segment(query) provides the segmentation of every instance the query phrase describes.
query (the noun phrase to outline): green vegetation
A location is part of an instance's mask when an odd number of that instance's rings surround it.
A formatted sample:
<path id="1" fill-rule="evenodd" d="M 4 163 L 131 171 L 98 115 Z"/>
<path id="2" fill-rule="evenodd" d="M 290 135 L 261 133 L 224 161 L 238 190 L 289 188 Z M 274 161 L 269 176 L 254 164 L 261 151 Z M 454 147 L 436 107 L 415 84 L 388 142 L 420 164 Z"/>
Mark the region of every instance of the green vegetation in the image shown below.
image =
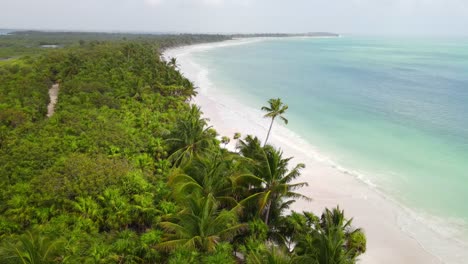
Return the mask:
<path id="1" fill-rule="evenodd" d="M 183 35 L 150 39 L 86 40 L 76 45 L 66 45 L 61 48 L 42 50 L 32 56 L 23 56 L 0 63 L 0 207 L 0 263 L 336 263 L 354 263 L 366 249 L 365 237 L 360 229 L 353 229 L 340 209 L 326 210 L 320 218 L 309 212 L 288 214 L 287 208 L 297 199 L 308 199 L 296 191 L 307 183 L 295 182 L 304 164 L 292 165 L 292 158 L 285 158 L 281 151 L 251 135 L 244 137 L 237 133 L 232 138 L 219 136 L 207 123 L 198 107 L 190 104 L 190 99 L 197 94 L 193 84 L 178 72 L 176 60 L 166 62 L 160 59 L 161 47 L 225 39 L 219 36 L 189 36 Z M 55 114 L 47 119 L 48 89 L 54 82 L 61 85 Z M 233 139 L 237 144 L 237 151 L 231 152 L 225 147 Z M 47 39 L 48 33 L 36 39 Z M 77 39 L 63 37 L 72 42 Z"/>
<path id="2" fill-rule="evenodd" d="M 204 35 L 182 34 L 177 35 L 159 34 L 104 33 L 76 32 L 52 32 L 30 31 L 17 31 L 10 34 L 0 36 L 0 61 L 13 57 L 24 55 L 34 55 L 53 48 L 42 47 L 45 45 L 55 45 L 59 48 L 69 47 L 84 46 L 88 44 L 98 44 L 102 42 L 107 42 L 111 41 L 115 43 L 120 42 L 130 42 L 134 41 L 143 42 L 148 42 L 158 46 L 161 49 L 182 45 L 186 45 L 198 43 L 219 41 L 231 39 L 231 36 L 219 35 Z"/>

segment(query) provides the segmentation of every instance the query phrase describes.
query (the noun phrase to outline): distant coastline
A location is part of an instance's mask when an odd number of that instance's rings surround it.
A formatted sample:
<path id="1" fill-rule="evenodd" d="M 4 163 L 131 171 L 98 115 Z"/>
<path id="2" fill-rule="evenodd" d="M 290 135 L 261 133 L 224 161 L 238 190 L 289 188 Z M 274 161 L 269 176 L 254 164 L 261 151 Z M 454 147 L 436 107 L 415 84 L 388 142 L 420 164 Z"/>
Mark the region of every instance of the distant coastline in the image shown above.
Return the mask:
<path id="1" fill-rule="evenodd" d="M 340 37 L 341 35 L 336 33 L 326 32 L 309 32 L 307 33 L 299 33 L 295 34 L 281 33 L 266 33 L 246 34 L 232 34 L 231 36 L 234 38 L 245 38 L 266 37 Z"/>
<path id="2" fill-rule="evenodd" d="M 0 36 L 3 35 L 8 35 L 12 32 L 14 32 L 14 30 L 6 29 L 0 29 Z"/>

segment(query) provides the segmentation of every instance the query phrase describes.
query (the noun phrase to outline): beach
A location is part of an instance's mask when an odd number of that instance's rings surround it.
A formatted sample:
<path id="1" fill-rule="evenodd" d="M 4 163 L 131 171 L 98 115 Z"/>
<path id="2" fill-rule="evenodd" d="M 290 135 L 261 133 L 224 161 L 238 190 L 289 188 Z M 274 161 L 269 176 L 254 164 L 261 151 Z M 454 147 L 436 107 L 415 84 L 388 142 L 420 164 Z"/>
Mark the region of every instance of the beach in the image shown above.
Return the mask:
<path id="1" fill-rule="evenodd" d="M 367 237 L 367 251 L 360 259 L 360 263 L 460 263 L 461 256 L 455 256 L 451 259 L 444 258 L 444 262 L 427 247 L 419 236 L 419 241 L 412 236 L 413 232 L 425 227 L 413 219 L 407 221 L 410 212 L 406 213 L 404 208 L 364 182 L 351 172 L 339 167 L 325 157 L 321 156 L 316 148 L 279 123 L 275 123 L 269 143 L 282 149 L 287 157 L 294 156 L 293 163 L 305 163 L 306 167 L 299 180 L 308 182 L 310 186 L 302 188 L 299 192 L 312 198 L 311 202 L 299 200 L 290 208 L 295 211 L 311 211 L 319 215 L 326 207 L 330 208 L 339 205 L 348 217 L 353 217 L 353 226 L 363 228 Z M 260 104 L 256 110 L 224 95 L 222 87 L 217 87 L 209 80 L 207 70 L 190 59 L 190 55 L 194 52 L 231 45 L 240 45 L 261 40 L 263 39 L 241 39 L 226 42 L 210 44 L 203 44 L 172 49 L 164 51 L 164 57 L 168 58 L 173 57 L 177 58 L 180 71 L 198 87 L 198 95 L 194 98 L 193 102 L 201 107 L 204 115 L 221 136 L 227 136 L 231 137 L 238 131 L 244 136 L 252 134 L 264 139 L 270 122 L 262 118 L 263 114 L 260 110 Z M 446 248 L 439 249 L 442 253 L 452 250 L 448 244 Z M 235 149 L 235 141 L 231 140 L 228 148 Z M 425 234 L 437 236 L 437 234 L 431 234 L 431 230 L 423 230 Z"/>

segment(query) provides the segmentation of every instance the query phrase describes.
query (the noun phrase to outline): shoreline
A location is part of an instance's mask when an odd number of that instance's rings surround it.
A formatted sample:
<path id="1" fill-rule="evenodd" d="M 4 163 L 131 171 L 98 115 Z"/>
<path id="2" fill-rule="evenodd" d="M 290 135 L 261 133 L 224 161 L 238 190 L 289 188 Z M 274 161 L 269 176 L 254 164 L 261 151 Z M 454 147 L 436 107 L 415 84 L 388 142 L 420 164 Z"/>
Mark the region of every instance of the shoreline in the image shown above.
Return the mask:
<path id="1" fill-rule="evenodd" d="M 313 202 L 297 201 L 291 209 L 297 211 L 310 211 L 320 215 L 324 208 L 340 206 L 348 217 L 354 217 L 353 226 L 363 228 L 366 234 L 368 242 L 367 252 L 360 258 L 360 263 L 443 263 L 440 259 L 433 255 L 419 242 L 401 227 L 401 221 L 406 220 L 399 205 L 391 201 L 377 190 L 372 188 L 361 180 L 353 172 L 347 171 L 320 154 L 315 148 L 296 134 L 281 125 L 276 125 L 272 134 L 269 143 L 282 149 L 286 157 L 293 156 L 293 163 L 306 163 L 306 168 L 298 181 L 308 181 L 309 187 L 301 188 L 300 192 L 312 198 Z M 251 43 L 261 41 L 266 38 L 255 38 L 251 39 L 238 39 L 216 43 L 201 44 L 164 50 L 163 57 L 176 57 L 180 65 L 180 71 L 199 88 L 198 93 L 193 102 L 201 107 L 205 117 L 210 119 L 209 125 L 213 125 L 220 135 L 232 137 L 235 132 L 240 132 L 244 137 L 248 134 L 253 134 L 263 140 L 269 125 L 268 120 L 263 120 L 261 110 L 248 107 L 223 93 L 222 89 L 215 89 L 208 77 L 208 71 L 190 59 L 190 54 L 214 48 Z M 412 223 L 406 229 L 411 229 L 421 223 Z M 227 146 L 232 150 L 236 143 L 232 142 Z"/>

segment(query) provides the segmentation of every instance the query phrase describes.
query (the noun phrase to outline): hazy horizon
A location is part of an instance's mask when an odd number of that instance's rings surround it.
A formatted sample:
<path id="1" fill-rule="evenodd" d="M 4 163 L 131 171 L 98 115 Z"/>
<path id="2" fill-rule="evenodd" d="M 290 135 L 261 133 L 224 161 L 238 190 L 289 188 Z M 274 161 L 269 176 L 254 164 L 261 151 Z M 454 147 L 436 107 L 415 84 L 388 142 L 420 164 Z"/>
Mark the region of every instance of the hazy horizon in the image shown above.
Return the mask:
<path id="1" fill-rule="evenodd" d="M 103 0 L 99 1 L 89 0 L 76 1 L 52 0 L 35 1 L 31 0 L 20 0 L 12 1 L 0 0 L 0 8 L 4 11 L 0 19 L 0 28 L 11 29 L 26 29 L 60 31 L 67 31 L 149 33 L 277 33 L 328 32 L 352 35 L 437 35 L 468 36 L 468 31 L 465 27 L 468 23 L 468 2 L 461 0 L 352 0 L 344 2 L 340 0 L 331 0 L 327 2 L 316 0 L 297 0 L 286 3 L 280 0 L 113 0 Z"/>

